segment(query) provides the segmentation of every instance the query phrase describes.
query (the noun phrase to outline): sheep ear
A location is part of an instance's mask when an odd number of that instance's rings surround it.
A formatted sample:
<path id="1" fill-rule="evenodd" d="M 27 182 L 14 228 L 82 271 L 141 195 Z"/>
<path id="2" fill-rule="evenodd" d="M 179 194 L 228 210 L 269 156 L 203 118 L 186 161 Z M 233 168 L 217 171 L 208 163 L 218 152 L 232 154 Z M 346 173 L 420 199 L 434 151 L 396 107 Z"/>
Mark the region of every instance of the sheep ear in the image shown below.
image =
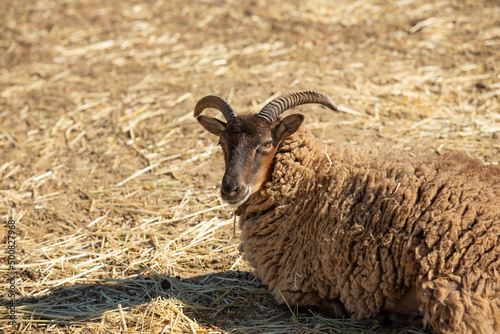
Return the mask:
<path id="1" fill-rule="evenodd" d="M 276 138 L 280 141 L 296 132 L 304 120 L 304 116 L 300 114 L 293 114 L 284 118 L 274 129 Z"/>
<path id="2" fill-rule="evenodd" d="M 215 118 L 208 116 L 202 115 L 197 117 L 198 122 L 208 131 L 213 134 L 220 137 L 225 129 L 226 125 L 226 123 Z"/>

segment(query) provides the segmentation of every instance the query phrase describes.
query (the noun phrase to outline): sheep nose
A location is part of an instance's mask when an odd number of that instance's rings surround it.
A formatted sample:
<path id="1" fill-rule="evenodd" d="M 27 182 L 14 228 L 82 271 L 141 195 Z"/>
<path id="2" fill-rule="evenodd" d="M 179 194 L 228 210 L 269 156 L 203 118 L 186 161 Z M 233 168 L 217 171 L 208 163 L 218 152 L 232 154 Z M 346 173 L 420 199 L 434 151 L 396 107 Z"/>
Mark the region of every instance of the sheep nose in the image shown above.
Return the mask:
<path id="1" fill-rule="evenodd" d="M 232 185 L 223 186 L 222 189 L 221 189 L 224 194 L 231 197 L 234 196 L 239 193 L 242 187 L 240 185 L 236 184 L 232 184 Z"/>
<path id="2" fill-rule="evenodd" d="M 223 180 L 221 190 L 222 194 L 225 199 L 231 199 L 235 197 L 237 197 L 244 187 L 242 183 L 237 180 L 239 179 L 232 177 L 228 176 L 223 178 Z"/>

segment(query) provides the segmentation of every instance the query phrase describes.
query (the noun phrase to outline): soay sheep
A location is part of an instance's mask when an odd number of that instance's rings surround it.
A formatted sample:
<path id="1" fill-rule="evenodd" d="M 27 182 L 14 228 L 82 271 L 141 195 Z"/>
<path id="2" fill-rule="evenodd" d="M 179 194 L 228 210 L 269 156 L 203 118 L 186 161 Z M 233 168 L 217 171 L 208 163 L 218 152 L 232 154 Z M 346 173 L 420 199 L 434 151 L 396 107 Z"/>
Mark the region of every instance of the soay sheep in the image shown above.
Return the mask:
<path id="1" fill-rule="evenodd" d="M 331 305 L 339 312 L 339 303 L 353 319 L 366 319 L 388 311 L 421 315 L 424 324 L 439 333 L 500 333 L 500 167 L 486 165 L 463 154 L 447 154 L 440 156 L 420 156 L 409 153 L 385 153 L 344 145 L 328 147 L 301 126 L 304 117 L 296 113 L 282 118 L 281 113 L 300 104 L 318 103 L 337 111 L 333 101 L 326 95 L 312 91 L 300 91 L 281 96 L 268 103 L 258 114 L 238 116 L 227 102 L 216 96 L 207 96 L 196 104 L 194 115 L 204 128 L 217 136 L 224 153 L 226 168 L 221 187 L 222 199 L 237 207 L 242 233 L 241 249 L 245 258 L 255 269 L 255 275 L 270 288 L 278 302 L 307 307 Z M 214 108 L 221 111 L 227 122 L 199 114 L 206 108 Z"/>

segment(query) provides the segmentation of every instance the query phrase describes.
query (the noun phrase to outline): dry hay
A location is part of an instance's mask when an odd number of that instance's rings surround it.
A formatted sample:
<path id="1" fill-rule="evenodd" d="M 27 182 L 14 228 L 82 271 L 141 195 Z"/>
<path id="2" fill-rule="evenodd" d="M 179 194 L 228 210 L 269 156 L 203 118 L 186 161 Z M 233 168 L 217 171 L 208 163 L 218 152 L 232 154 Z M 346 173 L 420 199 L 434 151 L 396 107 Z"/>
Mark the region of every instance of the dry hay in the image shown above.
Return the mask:
<path id="1" fill-rule="evenodd" d="M 16 219 L 17 327 L 5 323 L 8 298 L 2 294 L 0 327 L 3 332 L 108 333 L 116 332 L 189 333 L 249 332 L 306 333 L 331 332 L 355 333 L 418 332 L 422 330 L 382 326 L 379 321 L 355 322 L 277 308 L 267 290 L 252 278 L 237 249 L 238 231 L 234 236 L 232 211 L 219 200 L 217 185 L 222 174 L 222 157 L 213 140 L 192 118 L 193 105 L 202 96 L 215 93 L 230 99 L 238 112 L 257 111 L 268 99 L 290 90 L 317 89 L 330 95 L 345 111 L 337 115 L 316 106 L 296 108 L 306 113 L 306 124 L 327 142 L 342 142 L 435 152 L 464 151 L 492 165 L 500 162 L 500 8 L 496 1 L 426 1 L 422 0 L 333 2 L 325 0 L 267 2 L 260 0 L 211 2 L 151 1 L 41 0 L 0 2 L 0 57 L 0 212 L 4 220 Z M 2 289 L 8 289 L 6 227 L 0 227 Z"/>

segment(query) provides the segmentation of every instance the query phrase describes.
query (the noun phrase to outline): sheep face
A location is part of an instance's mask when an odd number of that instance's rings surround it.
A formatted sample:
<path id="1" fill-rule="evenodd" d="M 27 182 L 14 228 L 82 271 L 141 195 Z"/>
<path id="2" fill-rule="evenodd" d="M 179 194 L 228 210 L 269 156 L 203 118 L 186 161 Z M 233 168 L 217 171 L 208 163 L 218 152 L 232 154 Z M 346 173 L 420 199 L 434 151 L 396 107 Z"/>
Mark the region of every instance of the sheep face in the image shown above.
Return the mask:
<path id="1" fill-rule="evenodd" d="M 298 114 L 288 116 L 284 118 L 279 117 L 283 112 L 296 106 L 311 103 L 321 104 L 335 111 L 338 110 L 332 99 L 325 94 L 314 91 L 298 91 L 279 96 L 265 105 L 257 115 L 237 116 L 230 104 L 220 97 L 213 95 L 205 96 L 195 106 L 194 115 L 203 127 L 212 133 L 220 137 L 219 143 L 223 150 L 226 164 L 225 173 L 222 181 L 221 198 L 230 204 L 238 206 L 246 202 L 252 194 L 256 193 L 269 178 L 271 173 L 271 167 L 279 142 L 294 133 L 300 126 L 303 121 L 303 116 Z M 205 108 L 213 108 L 219 110 L 228 123 L 207 116 L 199 116 Z"/>
<path id="2" fill-rule="evenodd" d="M 253 193 L 257 192 L 270 177 L 273 159 L 280 141 L 294 133 L 300 126 L 304 118 L 299 114 L 294 114 L 278 120 L 272 123 L 258 115 L 238 116 L 232 118 L 226 123 L 208 116 L 200 116 L 196 118 L 204 128 L 219 137 L 219 144 L 224 152 L 225 164 L 225 173 L 222 181 L 221 192 L 222 199 L 232 205 L 238 206 L 246 202 Z"/>

